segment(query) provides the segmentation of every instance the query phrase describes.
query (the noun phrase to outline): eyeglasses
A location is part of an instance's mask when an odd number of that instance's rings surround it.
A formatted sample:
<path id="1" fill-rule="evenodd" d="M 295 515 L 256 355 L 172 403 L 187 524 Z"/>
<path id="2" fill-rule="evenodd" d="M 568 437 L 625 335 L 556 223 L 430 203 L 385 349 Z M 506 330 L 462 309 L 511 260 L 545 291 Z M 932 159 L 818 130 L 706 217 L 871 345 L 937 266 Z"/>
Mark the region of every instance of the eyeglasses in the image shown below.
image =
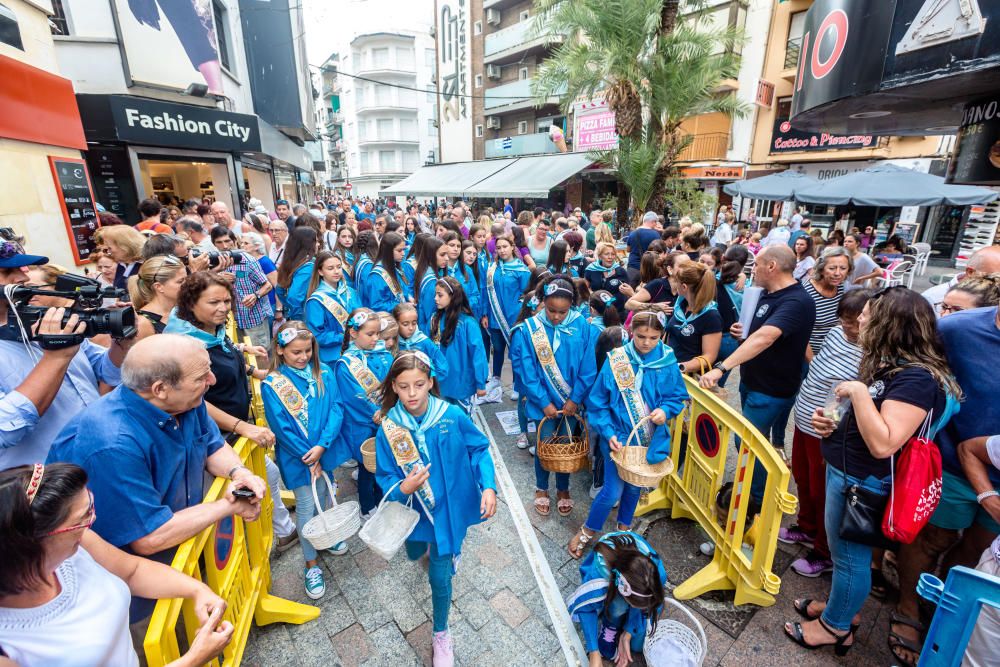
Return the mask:
<path id="1" fill-rule="evenodd" d="M 53 536 L 64 533 L 71 532 L 83 529 L 88 529 L 96 522 L 96 511 L 92 492 L 88 488 L 89 501 L 89 505 L 86 517 L 81 523 L 57 529 L 45 534 L 46 537 Z"/>
<path id="2" fill-rule="evenodd" d="M 959 312 L 965 310 L 964 307 L 941 303 L 939 309 L 942 314 L 947 313 L 954 313 Z"/>

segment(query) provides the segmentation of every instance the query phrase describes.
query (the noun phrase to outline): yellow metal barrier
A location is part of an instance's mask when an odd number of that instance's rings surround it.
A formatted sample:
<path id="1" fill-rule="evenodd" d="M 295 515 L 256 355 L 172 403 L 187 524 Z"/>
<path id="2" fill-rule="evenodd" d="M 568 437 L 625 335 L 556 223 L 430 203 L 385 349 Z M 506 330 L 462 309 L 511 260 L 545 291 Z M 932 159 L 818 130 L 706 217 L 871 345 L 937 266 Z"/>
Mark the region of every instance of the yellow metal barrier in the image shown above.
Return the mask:
<path id="1" fill-rule="evenodd" d="M 689 599 L 712 590 L 735 590 L 735 604 L 773 605 L 780 586 L 780 578 L 771 571 L 782 513 L 793 513 L 797 506 L 797 498 L 788 492 L 790 472 L 779 454 L 753 425 L 716 395 L 703 389 L 686 375 L 684 379 L 692 399 L 686 409 L 671 422 L 672 452 L 675 468 L 646 499 L 637 510 L 637 515 L 660 509 L 671 509 L 671 518 L 688 518 L 698 522 L 716 545 L 712 562 L 675 588 L 674 595 L 677 599 Z M 767 475 L 760 515 L 755 522 L 752 554 L 749 558 L 742 549 L 747 530 L 750 490 L 755 464 L 759 460 Z M 731 434 L 740 439 L 733 491 L 724 526 L 717 519 L 715 497 L 724 480 Z"/>
<path id="2" fill-rule="evenodd" d="M 234 667 L 240 665 L 252 622 L 263 625 L 279 622 L 300 624 L 318 618 L 319 608 L 279 598 L 269 593 L 271 582 L 270 555 L 274 540 L 272 525 L 273 505 L 269 494 L 264 495 L 258 520 L 248 524 L 237 516 L 224 519 L 205 529 L 179 546 L 172 563 L 172 567 L 204 582 L 228 603 L 224 619 L 230 621 L 235 629 L 232 640 L 223 653 L 222 667 Z M 187 647 L 192 642 L 199 625 L 190 601 L 181 599 L 165 599 L 157 601 L 143 645 L 149 667 L 159 667 L 179 658 L 181 654 L 177 625 L 183 613 Z M 233 447 L 243 463 L 262 479 L 267 479 L 264 460 L 265 450 L 253 441 L 241 437 Z M 203 502 L 212 502 L 222 497 L 230 480 L 216 477 Z M 258 381 L 253 379 L 252 386 L 254 411 L 259 424 L 264 421 Z M 255 364 L 254 357 L 247 355 L 248 363 Z M 217 659 L 209 664 L 215 666 L 221 665 Z"/>

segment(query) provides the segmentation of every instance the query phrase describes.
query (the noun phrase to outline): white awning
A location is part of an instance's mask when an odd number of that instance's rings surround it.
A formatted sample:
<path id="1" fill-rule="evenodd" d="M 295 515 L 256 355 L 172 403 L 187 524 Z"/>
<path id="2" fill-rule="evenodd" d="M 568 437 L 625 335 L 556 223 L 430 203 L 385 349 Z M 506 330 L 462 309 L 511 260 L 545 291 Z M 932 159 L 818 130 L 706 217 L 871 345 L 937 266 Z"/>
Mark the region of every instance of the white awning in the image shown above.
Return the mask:
<path id="1" fill-rule="evenodd" d="M 542 198 L 547 197 L 551 189 L 592 164 L 592 160 L 582 153 L 565 153 L 443 164 L 422 167 L 405 179 L 380 192 L 380 196 L 464 196 Z"/>
<path id="2" fill-rule="evenodd" d="M 465 191 L 466 196 L 533 198 L 546 198 L 550 191 L 572 176 L 592 165 L 594 161 L 583 153 L 563 153 L 515 158 L 515 162 L 509 168 L 496 172 Z"/>

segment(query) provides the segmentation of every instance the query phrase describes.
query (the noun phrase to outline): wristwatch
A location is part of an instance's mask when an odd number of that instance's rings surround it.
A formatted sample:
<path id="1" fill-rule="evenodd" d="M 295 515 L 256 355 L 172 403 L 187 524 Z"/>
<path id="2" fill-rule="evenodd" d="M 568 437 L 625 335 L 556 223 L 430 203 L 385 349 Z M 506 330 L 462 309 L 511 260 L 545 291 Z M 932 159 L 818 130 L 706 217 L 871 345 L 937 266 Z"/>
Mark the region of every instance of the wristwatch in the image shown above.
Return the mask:
<path id="1" fill-rule="evenodd" d="M 240 469 L 249 470 L 245 465 L 239 464 L 241 465 L 236 466 L 231 469 L 227 475 L 227 476 L 231 481 L 233 478 L 233 474 Z"/>
<path id="2" fill-rule="evenodd" d="M 726 368 L 723 361 L 720 360 L 715 363 L 712 368 L 717 369 L 723 372 L 724 373 L 729 371 L 730 369 Z"/>

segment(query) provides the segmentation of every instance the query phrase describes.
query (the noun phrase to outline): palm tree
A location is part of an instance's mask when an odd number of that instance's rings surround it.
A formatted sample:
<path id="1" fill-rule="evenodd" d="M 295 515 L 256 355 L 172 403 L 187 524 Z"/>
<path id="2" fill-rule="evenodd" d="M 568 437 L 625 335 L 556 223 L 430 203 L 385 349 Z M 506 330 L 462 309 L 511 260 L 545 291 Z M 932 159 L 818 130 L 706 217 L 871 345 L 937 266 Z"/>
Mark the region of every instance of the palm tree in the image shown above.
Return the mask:
<path id="1" fill-rule="evenodd" d="M 710 112 L 739 113 L 743 110 L 733 95 L 721 95 L 716 92 L 719 82 L 736 74 L 738 60 L 732 53 L 738 36 L 730 30 L 721 31 L 697 24 L 697 18 L 678 17 L 680 0 L 536 0 L 537 28 L 555 29 L 567 33 L 567 38 L 539 68 L 532 90 L 538 100 L 561 93 L 560 104 L 567 114 L 575 101 L 603 95 L 616 118 L 620 155 L 602 155 L 611 165 L 644 165 L 655 170 L 655 174 L 642 174 L 629 168 L 630 178 L 619 170 L 618 224 L 626 220 L 630 194 L 641 210 L 636 190 L 645 193 L 650 182 L 649 202 L 662 210 L 665 183 L 674 174 L 676 159 L 692 139 L 679 130 L 684 117 Z"/>

